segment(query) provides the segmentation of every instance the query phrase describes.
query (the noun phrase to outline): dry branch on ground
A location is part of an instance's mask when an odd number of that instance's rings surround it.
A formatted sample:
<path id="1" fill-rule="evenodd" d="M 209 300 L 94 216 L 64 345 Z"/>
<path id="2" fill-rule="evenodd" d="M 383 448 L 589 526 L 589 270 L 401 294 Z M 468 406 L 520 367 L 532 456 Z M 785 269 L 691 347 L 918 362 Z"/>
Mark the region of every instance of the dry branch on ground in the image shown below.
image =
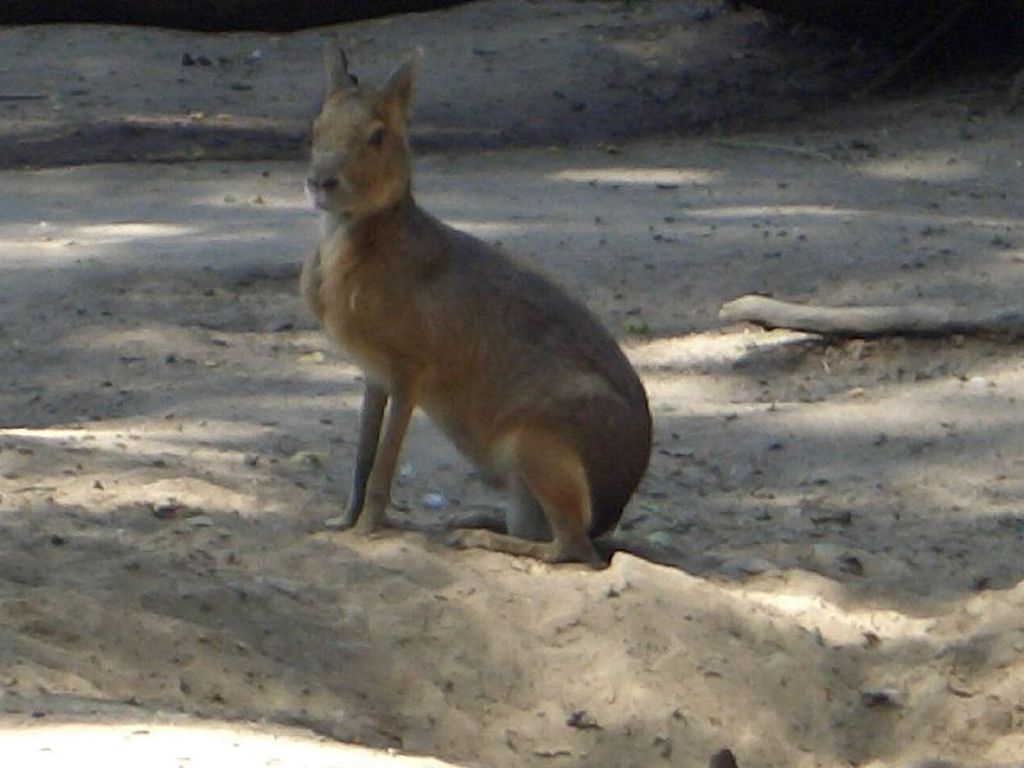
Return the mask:
<path id="1" fill-rule="evenodd" d="M 932 336 L 958 334 L 997 334 L 1024 335 L 1024 308 L 1017 306 L 964 306 L 944 304 L 912 304 L 904 306 L 883 305 L 834 307 L 787 302 L 759 295 L 745 295 L 724 304 L 719 311 L 719 318 L 729 323 L 748 322 L 770 328 L 782 328 L 838 336 L 869 336 L 902 335 Z"/>

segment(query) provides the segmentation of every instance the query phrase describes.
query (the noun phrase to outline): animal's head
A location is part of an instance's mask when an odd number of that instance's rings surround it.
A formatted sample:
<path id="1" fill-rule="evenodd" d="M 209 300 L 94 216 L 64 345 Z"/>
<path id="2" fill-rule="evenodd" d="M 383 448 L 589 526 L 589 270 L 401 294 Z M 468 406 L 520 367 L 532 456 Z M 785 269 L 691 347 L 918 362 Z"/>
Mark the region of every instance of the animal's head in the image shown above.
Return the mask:
<path id="1" fill-rule="evenodd" d="M 314 205 L 324 211 L 348 219 L 366 216 L 395 204 L 407 196 L 410 186 L 410 161 L 406 132 L 417 60 L 416 55 L 400 66 L 382 87 L 376 88 L 361 84 L 349 71 L 346 57 L 339 47 L 327 44 L 324 53 L 327 81 L 325 100 L 312 128 L 310 165 L 307 181 L 307 190 Z"/>

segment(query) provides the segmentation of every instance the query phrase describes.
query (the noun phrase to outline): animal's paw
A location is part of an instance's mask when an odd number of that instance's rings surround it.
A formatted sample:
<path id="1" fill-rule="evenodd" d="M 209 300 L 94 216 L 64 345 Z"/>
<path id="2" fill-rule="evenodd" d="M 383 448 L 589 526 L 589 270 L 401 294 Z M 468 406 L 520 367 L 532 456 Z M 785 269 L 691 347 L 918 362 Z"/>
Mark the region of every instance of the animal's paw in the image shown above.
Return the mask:
<path id="1" fill-rule="evenodd" d="M 351 517 L 345 514 L 326 519 L 323 523 L 324 528 L 328 530 L 337 531 L 346 530 L 352 527 L 353 523 Z"/>
<path id="2" fill-rule="evenodd" d="M 351 527 L 351 531 L 358 536 L 367 537 L 371 537 L 382 532 L 385 527 L 383 523 L 363 514 Z"/>

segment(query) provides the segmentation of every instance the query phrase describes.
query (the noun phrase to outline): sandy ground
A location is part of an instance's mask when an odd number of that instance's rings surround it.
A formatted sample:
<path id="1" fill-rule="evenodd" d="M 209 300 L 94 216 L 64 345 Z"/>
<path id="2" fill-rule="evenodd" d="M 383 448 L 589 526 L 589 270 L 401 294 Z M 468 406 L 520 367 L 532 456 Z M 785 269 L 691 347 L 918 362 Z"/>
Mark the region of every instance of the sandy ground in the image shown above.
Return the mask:
<path id="1" fill-rule="evenodd" d="M 758 14 L 705 16 L 698 2 L 671 28 L 663 20 L 685 3 L 545 3 L 545 35 L 585 41 L 598 73 L 624 57 L 642 69 L 645 52 L 686 69 L 717 54 L 729 71 L 706 74 L 692 100 L 712 112 L 715 86 L 753 72 L 719 130 L 675 126 L 673 93 L 620 124 L 596 118 L 580 137 L 561 127 L 588 111 L 526 93 L 510 143 L 505 149 L 472 102 L 449 109 L 440 94 L 461 56 L 466 99 L 489 51 L 532 51 L 536 5 L 500 0 L 440 13 L 355 26 L 377 73 L 386 72 L 388 49 L 424 45 L 442 59 L 437 72 L 424 61 L 417 184 L 421 204 L 450 222 L 518 253 L 579 294 L 621 339 L 649 389 L 657 430 L 652 466 L 612 543 L 622 549 L 601 573 L 446 547 L 443 532 L 480 514 L 499 516 L 506 497 L 484 484 L 424 419 L 414 423 L 395 488 L 394 530 L 368 540 L 322 530 L 321 522 L 339 510 L 354 449 L 359 373 L 328 345 L 296 298 L 297 266 L 316 229 L 302 196 L 303 163 L 280 158 L 319 93 L 319 31 L 272 39 L 81 27 L 4 30 L 0 56 L 5 92 L 50 97 L 6 101 L 5 147 L 49 146 L 56 167 L 0 171 L 0 749 L 21 765 L 68 765 L 93 752 L 126 765 L 400 765 L 399 752 L 470 766 L 701 766 L 722 745 L 734 750 L 742 768 L 908 766 L 934 757 L 965 766 L 1012 764 L 1024 755 L 1024 356 L 1014 340 L 975 338 L 830 342 L 798 333 L 720 326 L 717 307 L 746 291 L 832 304 L 950 300 L 975 305 L 1018 302 L 1024 288 L 1023 116 L 1006 114 L 992 81 L 963 81 L 923 95 L 820 109 L 849 72 L 775 91 L 766 72 L 807 71 L 807 50 L 775 47 L 766 63 Z M 168 56 L 218 45 L 236 51 L 288 49 L 289 97 L 265 55 L 250 89 L 223 88 L 280 129 L 252 138 L 258 160 L 68 165 L 86 152 L 66 139 L 88 122 L 122 126 L 160 112 L 119 82 L 88 85 L 108 98 L 69 107 L 50 92 L 73 62 L 131 61 L 138 72 L 157 72 Z M 164 158 L 197 151 L 169 117 L 141 154 Z M 526 68 L 514 78 L 495 65 L 484 99 L 515 106 Z M 181 118 L 188 105 L 168 85 L 147 95 Z M 118 130 L 92 134 L 97 157 L 116 156 Z M 552 72 L 585 87 L 588 74 L 574 66 Z M 760 102 L 781 112 L 752 129 Z"/>

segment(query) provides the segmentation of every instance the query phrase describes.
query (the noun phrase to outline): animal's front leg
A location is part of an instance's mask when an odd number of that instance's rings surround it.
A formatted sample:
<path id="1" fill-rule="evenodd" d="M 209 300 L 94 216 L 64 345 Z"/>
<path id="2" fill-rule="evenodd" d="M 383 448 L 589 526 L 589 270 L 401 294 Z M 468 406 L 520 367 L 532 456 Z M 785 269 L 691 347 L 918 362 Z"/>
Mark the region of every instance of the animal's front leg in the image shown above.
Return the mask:
<path id="1" fill-rule="evenodd" d="M 355 523 L 355 529 L 361 533 L 368 533 L 377 529 L 383 524 L 386 510 L 390 500 L 390 490 L 401 447 L 415 406 L 415 388 L 412 381 L 399 381 L 392 387 L 390 406 L 384 426 L 383 436 L 380 440 L 368 479 L 366 496 L 362 511 Z"/>
<path id="2" fill-rule="evenodd" d="M 361 411 L 356 460 L 352 474 L 351 489 L 347 506 L 341 517 L 327 521 L 330 528 L 348 528 L 353 526 L 360 520 L 364 507 L 368 481 L 377 455 L 381 426 L 388 395 L 384 387 L 368 379 L 365 385 Z"/>

